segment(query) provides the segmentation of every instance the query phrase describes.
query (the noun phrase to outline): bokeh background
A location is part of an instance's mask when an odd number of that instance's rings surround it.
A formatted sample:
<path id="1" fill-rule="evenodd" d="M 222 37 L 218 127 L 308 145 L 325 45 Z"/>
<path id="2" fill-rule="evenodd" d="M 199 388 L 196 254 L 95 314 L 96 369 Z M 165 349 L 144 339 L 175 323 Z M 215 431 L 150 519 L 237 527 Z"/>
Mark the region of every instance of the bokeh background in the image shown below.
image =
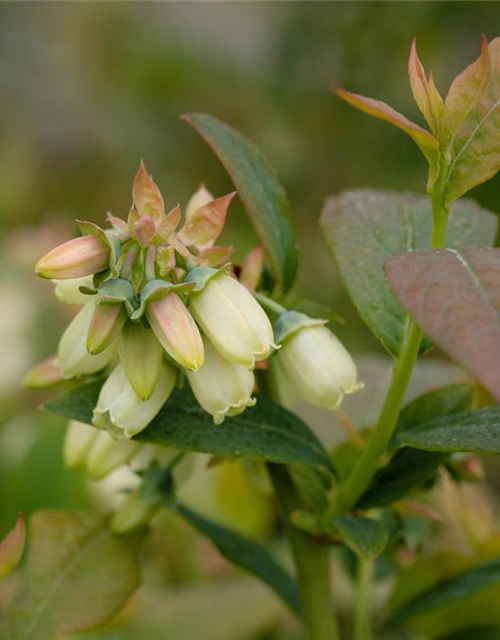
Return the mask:
<path id="1" fill-rule="evenodd" d="M 481 32 L 491 39 L 500 34 L 500 6 L 497 2 L 95 3 L 0 3 L 0 10 L 0 537 L 11 527 L 19 509 L 28 514 L 38 508 L 106 508 L 114 488 L 89 484 L 82 473 L 64 470 L 60 457 L 64 423 L 36 409 L 44 397 L 21 390 L 22 375 L 33 363 L 55 351 L 58 338 L 72 311 L 54 302 L 51 285 L 35 279 L 33 267 L 40 255 L 76 233 L 75 218 L 101 222 L 107 210 L 125 217 L 131 202 L 131 180 L 142 158 L 162 190 L 168 205 L 184 204 L 202 180 L 216 196 L 231 191 L 230 181 L 213 154 L 179 116 L 190 111 L 208 112 L 241 130 L 260 147 L 277 171 L 289 197 L 302 254 L 297 290 L 330 305 L 346 319 L 337 332 L 377 382 L 383 394 L 384 377 L 372 363 L 383 355 L 344 294 L 316 224 L 325 197 L 345 189 L 363 186 L 424 192 L 426 179 L 425 161 L 411 140 L 399 131 L 350 109 L 331 93 L 336 84 L 385 101 L 421 123 L 407 80 L 406 67 L 411 40 L 416 35 L 424 65 L 434 70 L 439 90 L 445 93 L 451 79 L 478 54 Z M 221 640 L 295 638 L 298 632 L 266 589 L 230 570 L 210 547 L 176 521 L 167 517 L 148 547 L 146 581 L 155 586 L 114 625 L 91 638 L 124 639 Z M 264 535 L 275 527 L 272 504 L 255 490 L 240 467 L 216 469 L 190 492 L 205 511 L 250 533 Z M 237 262 L 254 243 L 255 237 L 239 203 L 232 204 L 225 238 L 235 246 Z M 499 176 L 471 193 L 483 205 L 500 212 Z M 461 375 L 436 361 L 432 376 L 426 368 L 425 384 Z M 336 437 L 326 416 L 317 411 L 309 416 L 328 440 Z M 363 397 L 368 416 L 376 410 L 379 388 L 369 388 Z M 202 612 L 193 621 L 193 606 Z M 137 620 L 150 624 L 146 633 Z"/>

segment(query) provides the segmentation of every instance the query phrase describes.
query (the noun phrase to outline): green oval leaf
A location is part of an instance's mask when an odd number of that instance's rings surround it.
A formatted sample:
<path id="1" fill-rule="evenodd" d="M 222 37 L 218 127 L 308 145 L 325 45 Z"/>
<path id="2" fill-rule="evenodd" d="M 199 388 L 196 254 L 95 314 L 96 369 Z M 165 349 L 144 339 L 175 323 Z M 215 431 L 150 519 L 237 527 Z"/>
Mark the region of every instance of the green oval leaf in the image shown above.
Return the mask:
<path id="1" fill-rule="evenodd" d="M 264 396 L 258 396 L 258 403 L 238 416 L 226 419 L 222 426 L 215 426 L 211 416 L 200 407 L 189 388 L 185 387 L 174 392 L 162 409 L 146 429 L 134 438 L 140 441 L 187 450 L 233 457 L 243 456 L 248 458 L 286 464 L 297 462 L 333 470 L 327 453 L 317 438 L 307 425 L 293 414 Z M 45 405 L 48 410 L 59 415 L 90 424 L 102 382 L 94 380 L 78 387 L 59 398 L 51 400 Z"/>
<path id="2" fill-rule="evenodd" d="M 177 510 L 196 529 L 211 540 L 223 556 L 231 562 L 258 577 L 271 587 L 282 599 L 296 615 L 300 615 L 301 609 L 300 593 L 295 582 L 269 554 L 265 548 L 260 543 L 233 531 L 200 515 L 185 507 L 180 505 Z"/>
<path id="3" fill-rule="evenodd" d="M 298 259 L 288 200 L 274 170 L 255 145 L 233 128 L 207 114 L 193 113 L 182 116 L 184 120 L 191 124 L 213 150 L 229 174 L 236 188 L 258 236 L 260 243 L 264 246 L 274 278 L 282 292 L 286 292 L 293 284 L 298 266 Z"/>
<path id="4" fill-rule="evenodd" d="M 402 305 L 412 316 L 420 327 L 453 359 L 467 370 L 473 378 L 479 381 L 500 402 L 500 249 L 470 247 L 457 250 L 447 249 L 417 251 L 386 261 L 385 268 L 387 280 Z"/>
<path id="5" fill-rule="evenodd" d="M 330 523 L 335 531 L 345 543 L 355 553 L 367 559 L 374 559 L 382 553 L 388 541 L 388 533 L 385 527 L 379 522 L 370 518 L 349 516 L 338 516 L 330 518 Z"/>
<path id="6" fill-rule="evenodd" d="M 391 354 L 397 356 L 400 352 L 405 333 L 406 314 L 391 291 L 384 277 L 383 268 L 384 262 L 389 258 L 429 246 L 432 229 L 432 214 L 428 197 L 413 194 L 362 189 L 343 193 L 326 201 L 321 217 L 321 226 L 325 239 L 349 294 L 365 323 Z M 497 228 L 497 216 L 481 208 L 473 201 L 464 199 L 452 206 L 446 243 L 451 247 L 474 245 L 492 245 L 495 239 Z M 429 347 L 429 341 L 423 341 L 423 350 Z"/>
<path id="7" fill-rule="evenodd" d="M 0 626 L 2 640 L 50 640 L 55 636 L 90 629 L 110 619 L 116 614 L 139 584 L 139 572 L 138 557 L 143 534 L 139 533 L 125 536 L 114 536 L 105 526 L 105 518 L 99 514 L 85 513 L 76 514 L 54 511 L 39 511 L 32 516 L 29 525 L 30 543 L 27 560 L 14 600 Z"/>
<path id="8" fill-rule="evenodd" d="M 500 407 L 495 406 L 473 411 L 468 411 L 447 416 L 428 421 L 410 430 L 404 430 L 397 433 L 393 441 L 393 445 L 398 447 L 407 446 L 427 451 L 440 452 L 470 452 L 484 454 L 500 454 Z"/>

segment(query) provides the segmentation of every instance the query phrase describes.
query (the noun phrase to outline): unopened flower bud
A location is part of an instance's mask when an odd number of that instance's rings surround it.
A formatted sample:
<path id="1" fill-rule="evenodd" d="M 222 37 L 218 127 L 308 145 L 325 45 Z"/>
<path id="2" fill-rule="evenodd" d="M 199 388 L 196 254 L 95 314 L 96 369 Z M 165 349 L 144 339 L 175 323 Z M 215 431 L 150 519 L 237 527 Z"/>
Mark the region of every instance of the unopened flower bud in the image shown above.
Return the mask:
<path id="1" fill-rule="evenodd" d="M 96 304 L 87 335 L 86 347 L 89 354 L 96 355 L 102 352 L 109 347 L 121 330 L 127 318 L 126 312 L 122 304 Z"/>
<path id="2" fill-rule="evenodd" d="M 154 515 L 159 505 L 147 503 L 141 500 L 140 494 L 140 490 L 136 489 L 128 495 L 113 516 L 110 523 L 111 530 L 116 534 L 124 534 L 135 529 L 146 526 Z"/>
<path id="3" fill-rule="evenodd" d="M 40 259 L 36 266 L 36 273 L 41 277 L 49 279 L 69 279 L 78 278 L 100 272 L 106 269 L 109 263 L 110 250 L 101 239 L 93 235 L 85 235 L 71 240 L 57 247 Z"/>
<path id="4" fill-rule="evenodd" d="M 151 421 L 158 413 L 170 395 L 174 387 L 176 379 L 176 371 L 164 361 L 156 387 L 151 397 L 147 400 L 142 400 L 133 389 L 128 380 L 124 369 L 121 364 L 116 367 L 106 381 L 101 390 L 97 404 L 94 410 L 93 423 L 98 427 L 121 431 L 129 439 L 146 428 Z"/>
<path id="5" fill-rule="evenodd" d="M 114 440 L 106 430 L 97 431 L 97 436 L 91 445 L 86 457 L 86 469 L 89 476 L 93 479 L 97 480 L 101 479 L 113 471 L 120 466 L 130 461 L 139 451 L 142 445 L 138 442 L 128 439 L 123 438 Z"/>
<path id="6" fill-rule="evenodd" d="M 94 373 L 106 367 L 115 356 L 117 352 L 113 344 L 97 355 L 89 355 L 86 345 L 87 341 L 87 337 L 96 306 L 95 301 L 91 301 L 81 309 L 71 322 L 65 331 L 59 343 L 57 363 L 61 370 L 64 377 L 67 378 Z"/>
<path id="7" fill-rule="evenodd" d="M 313 405 L 333 409 L 339 406 L 345 394 L 352 394 L 363 386 L 357 379 L 357 370 L 354 362 L 345 348 L 335 335 L 324 325 L 324 321 L 312 319 L 295 312 L 288 312 L 279 319 L 286 317 L 299 320 L 293 328 L 288 328 L 282 339 L 282 347 L 276 356 L 303 400 Z"/>
<path id="8" fill-rule="evenodd" d="M 143 400 L 149 399 L 154 393 L 163 365 L 163 349 L 152 330 L 143 328 L 140 323 L 127 322 L 121 331 L 118 338 L 118 350 L 121 362 L 129 382 L 138 396 Z"/>
<path id="9" fill-rule="evenodd" d="M 253 369 L 256 361 L 266 360 L 275 345 L 272 326 L 265 312 L 249 291 L 235 279 L 220 271 L 208 279 L 203 289 L 190 293 L 190 308 L 196 320 L 213 345 L 226 360 Z"/>
<path id="10" fill-rule="evenodd" d="M 57 385 L 64 381 L 61 371 L 56 361 L 57 359 L 55 355 L 52 355 L 42 361 L 29 370 L 23 379 L 23 385 L 29 389 L 46 389 Z"/>
<path id="11" fill-rule="evenodd" d="M 92 278 L 88 276 L 83 276 L 85 277 L 63 280 L 52 280 L 55 286 L 54 292 L 58 300 L 67 304 L 73 304 L 84 305 L 91 301 L 91 297 L 88 295 L 81 292 L 80 287 L 85 286 L 90 288 L 93 284 Z"/>
<path id="12" fill-rule="evenodd" d="M 82 465 L 85 461 L 88 452 L 95 439 L 99 436 L 99 432 L 96 428 L 84 423 L 79 422 L 75 420 L 71 420 L 67 427 L 64 441 L 63 454 L 65 465 L 70 468 L 76 467 Z"/>
<path id="13" fill-rule="evenodd" d="M 171 292 L 162 297 L 148 302 L 146 313 L 148 320 L 157 338 L 165 350 L 178 364 L 189 370 L 197 370 L 202 366 L 204 357 L 203 344 L 199 330 L 191 314 L 182 301 L 178 294 Z"/>
<path id="14" fill-rule="evenodd" d="M 247 406 L 252 406 L 257 402 L 252 396 L 254 385 L 254 376 L 246 367 L 226 361 L 205 337 L 204 341 L 205 357 L 203 366 L 197 371 L 188 371 L 187 375 L 194 394 L 200 405 L 213 416 L 214 424 L 221 424 L 225 418 L 241 414 Z"/>

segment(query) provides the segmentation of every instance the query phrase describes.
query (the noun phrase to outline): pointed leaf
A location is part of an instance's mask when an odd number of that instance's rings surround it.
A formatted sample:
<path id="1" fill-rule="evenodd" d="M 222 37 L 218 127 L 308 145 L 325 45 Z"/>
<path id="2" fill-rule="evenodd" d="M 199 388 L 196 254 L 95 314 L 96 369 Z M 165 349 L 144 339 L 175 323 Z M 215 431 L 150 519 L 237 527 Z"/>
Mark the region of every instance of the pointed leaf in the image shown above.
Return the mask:
<path id="1" fill-rule="evenodd" d="M 90 629 L 112 618 L 125 603 L 139 582 L 138 552 L 144 534 L 137 534 L 117 537 L 104 527 L 105 522 L 102 516 L 90 513 L 72 514 L 68 512 L 40 511 L 32 516 L 29 527 L 30 545 L 27 560 L 17 593 L 6 616 L 1 620 L 0 627 L 2 640 L 50 640 L 55 636 Z"/>
<path id="2" fill-rule="evenodd" d="M 429 246 L 432 228 L 432 215 L 428 198 L 414 194 L 368 190 L 357 190 L 343 193 L 327 200 L 323 209 L 320 222 L 325 239 L 339 270 L 348 292 L 363 319 L 373 333 L 393 355 L 399 355 L 405 330 L 406 314 L 390 290 L 383 273 L 385 259 Z M 447 239 L 448 245 L 452 247 L 494 244 L 497 227 L 497 216 L 481 208 L 473 201 L 464 199 L 454 204 L 451 209 Z M 429 345 L 428 341 L 423 346 L 424 350 Z"/>
<path id="3" fill-rule="evenodd" d="M 473 411 L 458 413 L 428 421 L 411 430 L 404 430 L 394 436 L 393 445 L 400 447 L 408 446 L 426 451 L 441 452 L 470 452 L 484 454 L 500 454 L 500 408 L 495 406 Z"/>
<path id="4" fill-rule="evenodd" d="M 477 594 L 481 592 L 500 585 L 500 559 L 471 568 L 451 578 L 442 581 L 427 591 L 418 594 L 395 611 L 387 625 L 393 628 L 409 619 L 436 611 L 452 605 L 462 603 L 462 607 Z M 480 614 L 478 622 L 482 619 Z"/>
<path id="5" fill-rule="evenodd" d="M 231 127 L 206 114 L 190 114 L 182 117 L 195 128 L 217 155 L 231 177 L 254 227 L 260 242 L 266 250 L 273 275 L 280 289 L 286 292 L 294 282 L 298 265 L 298 259 L 289 206 L 283 187 L 279 183 L 275 172 L 255 145 Z"/>
<path id="6" fill-rule="evenodd" d="M 162 244 L 166 243 L 179 224 L 181 216 L 181 211 L 178 205 L 164 217 L 159 225 L 153 238 L 153 242 L 157 244 Z"/>
<path id="7" fill-rule="evenodd" d="M 392 289 L 402 305 L 412 316 L 420 327 L 452 358 L 462 366 L 500 402 L 500 249 L 473 248 L 416 251 L 397 258 L 390 258 L 385 265 L 386 276 Z"/>
<path id="8" fill-rule="evenodd" d="M 379 522 L 370 518 L 349 516 L 338 516 L 330 519 L 330 522 L 347 546 L 348 546 L 357 554 L 368 559 L 374 559 L 382 553 L 388 541 L 388 533 L 384 526 Z"/>
<path id="9" fill-rule="evenodd" d="M 439 172 L 439 144 L 437 139 L 428 131 L 414 123 L 385 103 L 384 102 L 352 93 L 340 87 L 334 90 L 336 94 L 350 105 L 368 114 L 392 124 L 408 134 L 417 144 L 429 163 L 429 182 L 433 184 Z"/>
<path id="10" fill-rule="evenodd" d="M 187 521 L 201 533 L 211 540 L 223 556 L 231 562 L 256 576 L 265 582 L 276 592 L 295 614 L 300 615 L 301 606 L 299 589 L 293 580 L 269 554 L 265 547 L 258 542 L 233 531 L 196 513 L 181 505 L 177 509 Z"/>
<path id="11" fill-rule="evenodd" d="M 210 247 L 219 236 L 223 230 L 229 206 L 236 192 L 234 192 L 216 199 L 198 208 L 193 212 L 180 231 L 179 236 L 187 246 L 196 245 Z"/>
<path id="12" fill-rule="evenodd" d="M 22 556 L 24 549 L 26 537 L 26 531 L 23 513 L 20 513 L 14 527 L 0 543 L 0 580 L 16 567 Z"/>
<path id="13" fill-rule="evenodd" d="M 445 196 L 445 202 L 451 202 L 474 186 L 494 175 L 500 166 L 500 146 L 496 132 L 500 127 L 500 89 L 498 83 L 500 76 L 500 39 L 492 42 L 490 51 L 484 35 L 481 44 L 481 53 L 478 59 L 464 70 L 453 82 L 446 98 L 442 114 L 440 140 L 445 156 L 450 162 L 443 185 Z"/>
<path id="14" fill-rule="evenodd" d="M 175 390 L 162 409 L 146 429 L 133 439 L 176 448 L 183 450 L 195 451 L 231 457 L 242 456 L 257 460 L 263 460 L 286 464 L 294 462 L 300 462 L 333 471 L 328 455 L 312 431 L 297 417 L 264 396 L 258 396 L 257 404 L 238 416 L 226 419 L 223 427 L 215 427 L 212 417 L 199 406 L 189 388 Z M 91 424 L 92 416 L 103 380 L 84 384 L 60 397 L 49 401 L 45 406 L 50 411 L 59 415 Z"/>
<path id="15" fill-rule="evenodd" d="M 418 56 L 416 44 L 416 38 L 413 39 L 408 67 L 410 82 L 414 99 L 433 133 L 437 136 L 439 130 L 441 113 L 443 105 L 443 101 L 436 88 L 433 79 L 428 80 L 423 66 Z"/>
<path id="16" fill-rule="evenodd" d="M 148 173 L 142 161 L 140 167 L 134 179 L 132 193 L 133 201 L 140 216 L 150 216 L 159 222 L 163 216 L 165 211 L 163 199 L 160 191 L 150 175 Z"/>

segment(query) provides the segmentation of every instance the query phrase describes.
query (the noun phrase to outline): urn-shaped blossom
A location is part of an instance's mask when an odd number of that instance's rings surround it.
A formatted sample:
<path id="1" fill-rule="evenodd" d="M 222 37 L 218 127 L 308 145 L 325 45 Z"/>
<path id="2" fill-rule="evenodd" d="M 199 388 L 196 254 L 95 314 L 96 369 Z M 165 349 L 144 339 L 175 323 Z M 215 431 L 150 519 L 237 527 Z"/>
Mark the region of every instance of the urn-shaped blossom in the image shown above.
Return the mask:
<path id="1" fill-rule="evenodd" d="M 129 494 L 114 514 L 110 522 L 110 528 L 116 534 L 124 534 L 135 529 L 146 526 L 154 515 L 158 509 L 158 505 L 149 503 L 141 500 L 140 489 L 136 489 Z"/>
<path id="2" fill-rule="evenodd" d="M 83 464 L 94 440 L 99 436 L 99 432 L 96 428 L 84 423 L 75 420 L 71 420 L 67 427 L 64 441 L 63 454 L 65 465 L 70 468 L 79 466 Z"/>
<path id="3" fill-rule="evenodd" d="M 190 296 L 190 309 L 194 317 L 212 344 L 226 360 L 253 369 L 256 361 L 266 360 L 275 345 L 272 326 L 265 312 L 249 291 L 235 279 L 223 272 L 210 269 L 211 275 L 200 290 L 194 289 Z M 190 275 L 195 278 L 195 268 Z"/>
<path id="4" fill-rule="evenodd" d="M 352 394 L 364 385 L 358 382 L 356 365 L 350 355 L 335 335 L 325 326 L 326 321 L 311 318 L 290 310 L 280 317 L 277 324 L 277 331 L 282 347 L 276 356 L 281 369 L 303 400 L 313 405 L 333 409 L 339 406 L 345 394 Z"/>
<path id="5" fill-rule="evenodd" d="M 191 371 L 187 373 L 191 388 L 200 405 L 213 416 L 214 424 L 221 424 L 226 417 L 234 416 L 243 412 L 246 407 L 252 406 L 257 402 L 252 396 L 254 385 L 254 375 L 244 366 L 227 361 L 210 343 L 206 338 L 204 338 L 205 358 L 203 366 L 197 371 Z"/>
<path id="6" fill-rule="evenodd" d="M 94 429 L 97 433 L 86 455 L 86 468 L 88 475 L 92 478 L 97 480 L 103 478 L 120 466 L 130 461 L 140 450 L 143 445 L 140 443 L 126 438 L 114 439 L 107 431 L 101 430 Z"/>
<path id="7" fill-rule="evenodd" d="M 176 371 L 164 361 L 154 392 L 148 400 L 142 400 L 136 393 L 128 380 L 124 367 L 120 364 L 115 368 L 102 387 L 97 404 L 94 410 L 93 422 L 97 427 L 105 428 L 118 435 L 123 435 L 130 438 L 143 430 L 157 414 L 170 395 L 174 387 L 176 379 Z"/>

